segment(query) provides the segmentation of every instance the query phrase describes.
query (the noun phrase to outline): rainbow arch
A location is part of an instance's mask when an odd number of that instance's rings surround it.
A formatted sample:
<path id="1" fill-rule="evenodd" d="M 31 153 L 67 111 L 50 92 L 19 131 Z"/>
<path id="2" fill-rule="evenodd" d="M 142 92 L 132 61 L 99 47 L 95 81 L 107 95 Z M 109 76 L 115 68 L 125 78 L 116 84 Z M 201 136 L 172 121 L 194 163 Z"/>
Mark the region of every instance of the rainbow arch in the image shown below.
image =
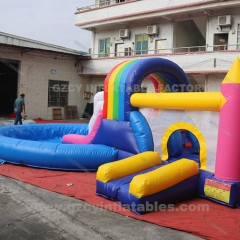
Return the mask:
<path id="1" fill-rule="evenodd" d="M 116 66 L 110 71 L 105 80 L 104 87 L 104 98 L 103 117 L 112 120 L 129 121 L 130 112 L 136 110 L 130 103 L 130 97 L 134 92 L 138 92 L 141 88 L 141 84 L 144 78 L 150 79 L 153 83 L 155 88 L 155 92 L 165 91 L 166 85 L 170 85 L 170 90 L 172 86 L 177 84 L 178 85 L 183 84 L 187 87 L 189 83 L 188 79 L 186 75 L 182 69 L 176 64 L 166 59 L 158 58 L 150 58 L 146 59 L 136 59 L 122 62 Z"/>

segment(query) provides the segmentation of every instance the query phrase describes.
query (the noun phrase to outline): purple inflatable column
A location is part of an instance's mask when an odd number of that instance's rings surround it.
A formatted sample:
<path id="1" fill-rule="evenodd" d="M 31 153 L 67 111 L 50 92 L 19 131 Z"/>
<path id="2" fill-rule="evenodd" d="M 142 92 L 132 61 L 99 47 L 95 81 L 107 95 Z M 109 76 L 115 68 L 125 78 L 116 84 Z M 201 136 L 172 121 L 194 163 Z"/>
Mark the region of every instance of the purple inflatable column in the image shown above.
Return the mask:
<path id="1" fill-rule="evenodd" d="M 224 79 L 221 86 L 221 91 L 226 100 L 226 102 L 220 111 L 220 116 L 218 134 L 218 140 L 216 160 L 215 173 L 215 177 L 222 180 L 233 181 L 240 181 L 240 106 L 240 60 L 238 57 L 234 62 L 232 66 Z"/>

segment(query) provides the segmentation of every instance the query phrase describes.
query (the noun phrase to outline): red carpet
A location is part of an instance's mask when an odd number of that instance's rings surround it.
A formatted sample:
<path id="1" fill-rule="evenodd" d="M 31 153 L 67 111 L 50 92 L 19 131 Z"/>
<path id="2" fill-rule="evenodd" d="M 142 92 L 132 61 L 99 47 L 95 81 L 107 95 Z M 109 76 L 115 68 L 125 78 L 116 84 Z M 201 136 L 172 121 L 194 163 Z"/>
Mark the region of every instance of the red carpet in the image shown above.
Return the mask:
<path id="1" fill-rule="evenodd" d="M 0 165 L 0 174 L 6 176 L 46 189 L 83 200 L 90 204 L 100 206 L 123 215 L 149 222 L 159 225 L 188 232 L 206 239 L 229 240 L 234 239 L 240 239 L 240 209 L 234 209 L 220 205 L 208 200 L 198 198 L 180 203 L 175 205 L 175 211 L 168 211 L 154 212 L 139 216 L 134 214 L 115 203 L 95 195 L 95 177 L 96 173 L 80 172 L 75 172 L 55 171 L 42 169 L 38 169 L 27 167 L 8 164 Z M 184 209 L 193 205 L 206 204 L 209 206 L 208 211 L 189 211 L 192 209 L 185 211 L 176 211 L 180 206 L 180 204 L 185 204 Z M 73 182 L 74 186 L 68 186 L 66 185 Z"/>

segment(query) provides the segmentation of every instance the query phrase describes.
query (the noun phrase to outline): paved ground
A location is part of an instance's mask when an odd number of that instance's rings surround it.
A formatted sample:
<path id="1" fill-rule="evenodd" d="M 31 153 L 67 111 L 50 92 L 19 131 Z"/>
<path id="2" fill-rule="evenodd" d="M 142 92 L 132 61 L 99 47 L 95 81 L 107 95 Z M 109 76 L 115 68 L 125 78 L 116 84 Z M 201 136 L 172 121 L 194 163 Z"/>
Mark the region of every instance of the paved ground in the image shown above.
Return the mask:
<path id="1" fill-rule="evenodd" d="M 180 240 L 196 240 L 201 239 L 190 234 L 159 226 L 127 217 L 99 208 L 97 208 L 77 199 L 55 193 L 27 184 L 0 175 L 0 239 L 3 240 L 68 240 L 82 239 L 86 240 L 90 239 L 123 240 L 143 240 L 147 239 Z"/>

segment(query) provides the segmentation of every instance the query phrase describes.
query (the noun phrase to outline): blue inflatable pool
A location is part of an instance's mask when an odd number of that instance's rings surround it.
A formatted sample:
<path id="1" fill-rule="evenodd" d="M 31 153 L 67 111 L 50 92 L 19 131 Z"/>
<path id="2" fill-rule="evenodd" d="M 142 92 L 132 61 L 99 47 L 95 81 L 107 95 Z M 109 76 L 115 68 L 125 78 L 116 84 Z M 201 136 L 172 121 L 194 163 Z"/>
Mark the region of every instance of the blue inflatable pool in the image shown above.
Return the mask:
<path id="1" fill-rule="evenodd" d="M 0 159 L 1 163 L 7 162 L 14 164 L 20 164 L 35 167 L 62 170 L 87 171 L 96 171 L 98 167 L 104 163 L 115 161 L 117 158 L 118 152 L 115 148 L 98 144 L 99 145 L 78 145 L 62 144 L 61 139 L 64 134 L 74 133 L 84 135 L 88 133 L 88 124 L 37 124 L 35 125 L 29 125 L 7 126 L 0 128 Z"/>
<path id="2" fill-rule="evenodd" d="M 33 167 L 61 170 L 86 171 L 96 171 L 100 165 L 128 157 L 141 152 L 153 150 L 153 143 L 151 131 L 145 119 L 139 111 L 131 112 L 130 121 L 122 121 L 103 119 L 96 135 L 90 144 L 62 144 L 62 137 L 67 134 L 73 134 L 88 135 L 88 124 L 35 124 L 11 126 L 0 127 L 0 162 L 5 163 L 20 164 Z"/>

